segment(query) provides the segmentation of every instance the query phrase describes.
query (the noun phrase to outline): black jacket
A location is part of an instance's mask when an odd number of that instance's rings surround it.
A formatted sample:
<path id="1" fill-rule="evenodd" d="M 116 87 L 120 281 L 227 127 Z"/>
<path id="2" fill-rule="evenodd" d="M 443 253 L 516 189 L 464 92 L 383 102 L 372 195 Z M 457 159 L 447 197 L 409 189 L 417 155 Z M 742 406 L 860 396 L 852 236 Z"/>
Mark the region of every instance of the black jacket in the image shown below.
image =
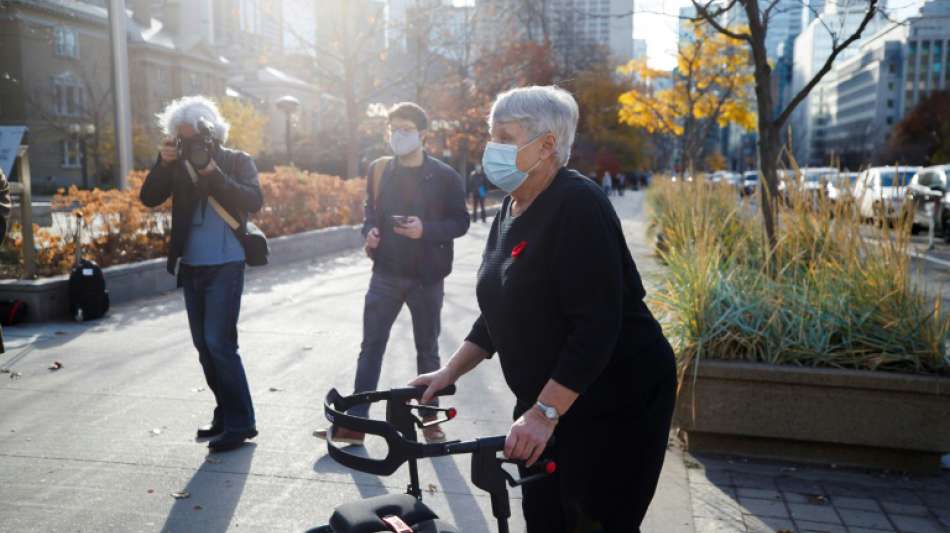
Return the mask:
<path id="1" fill-rule="evenodd" d="M 420 262 L 418 266 L 418 278 L 424 283 L 432 283 L 442 280 L 451 273 L 454 255 L 453 240 L 464 235 L 468 230 L 470 222 L 466 204 L 463 179 L 455 170 L 446 164 L 426 154 L 424 158 L 420 188 L 423 210 L 418 216 L 422 220 L 423 230 Z M 367 180 L 367 194 L 365 206 L 365 218 L 362 232 L 364 236 L 373 228 L 383 228 L 388 222 L 384 220 L 381 211 L 377 209 L 376 193 L 372 189 L 372 180 Z M 396 168 L 395 158 L 388 162 L 380 180 L 379 203 L 384 205 L 388 182 Z M 379 270 L 380 265 L 377 260 L 374 264 L 374 270 Z"/>
<path id="2" fill-rule="evenodd" d="M 193 184 L 182 162 L 165 165 L 159 159 L 146 178 L 140 193 L 141 202 L 149 207 L 156 207 L 172 197 L 172 227 L 167 266 L 169 273 L 176 274 L 177 265 L 187 243 L 194 211 L 199 202 L 207 195 L 213 196 L 242 226 L 240 232 L 245 232 L 248 215 L 261 209 L 263 200 L 256 167 L 253 160 L 247 153 L 222 147 L 213 157 L 220 170 L 208 176 L 199 176 L 198 185 Z"/>

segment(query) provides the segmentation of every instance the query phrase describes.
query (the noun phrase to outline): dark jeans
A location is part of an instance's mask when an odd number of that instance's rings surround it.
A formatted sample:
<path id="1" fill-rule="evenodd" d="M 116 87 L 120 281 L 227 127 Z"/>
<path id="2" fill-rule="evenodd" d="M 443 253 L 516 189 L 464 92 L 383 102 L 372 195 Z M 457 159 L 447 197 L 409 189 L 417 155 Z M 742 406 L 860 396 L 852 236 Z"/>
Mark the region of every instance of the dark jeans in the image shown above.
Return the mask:
<path id="1" fill-rule="evenodd" d="M 471 193 L 472 203 L 472 220 L 473 222 L 477 220 L 477 212 L 479 205 L 481 210 L 481 218 L 483 222 L 486 221 L 485 197 L 481 196 L 478 192 Z"/>
<path id="2" fill-rule="evenodd" d="M 245 371 L 238 350 L 237 327 L 244 284 L 245 265 L 241 261 L 212 266 L 196 266 L 182 265 L 180 275 L 193 342 L 199 353 L 199 358 L 208 386 L 214 395 L 216 402 L 214 417 L 222 422 L 226 431 L 243 431 L 255 428 L 255 415 Z"/>
<path id="3" fill-rule="evenodd" d="M 355 392 L 373 391 L 377 389 L 384 355 L 393 324 L 404 304 L 408 306 L 411 314 L 416 353 L 417 372 L 421 374 L 440 369 L 438 340 L 441 326 L 441 312 L 444 296 L 444 281 L 426 285 L 417 280 L 378 272 L 374 272 L 365 299 L 363 323 L 363 339 L 358 360 L 355 384 Z M 355 416 L 368 417 L 369 404 L 361 404 L 348 411 Z M 432 405 L 439 405 L 436 400 Z"/>

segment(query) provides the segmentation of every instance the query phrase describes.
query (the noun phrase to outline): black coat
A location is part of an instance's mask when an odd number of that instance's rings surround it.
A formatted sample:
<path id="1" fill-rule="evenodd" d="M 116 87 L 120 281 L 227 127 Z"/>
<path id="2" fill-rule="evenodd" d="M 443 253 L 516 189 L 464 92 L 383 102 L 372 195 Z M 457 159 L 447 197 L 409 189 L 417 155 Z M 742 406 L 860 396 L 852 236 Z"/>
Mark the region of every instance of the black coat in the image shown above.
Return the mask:
<path id="1" fill-rule="evenodd" d="M 422 221 L 423 229 L 420 264 L 418 270 L 418 278 L 425 283 L 439 282 L 451 273 L 454 255 L 453 240 L 464 235 L 468 230 L 470 223 L 466 203 L 463 179 L 452 167 L 426 154 L 423 162 L 421 190 L 423 211 L 419 216 Z M 364 236 L 374 227 L 381 228 L 387 223 L 377 208 L 376 194 L 372 189 L 372 179 L 367 179 L 367 197 L 365 205 L 365 218 L 362 232 Z M 396 159 L 388 162 L 380 180 L 379 203 L 386 204 L 387 182 L 396 168 Z M 378 262 L 373 269 L 379 268 Z"/>
<path id="2" fill-rule="evenodd" d="M 178 262 L 184 251 L 191 230 L 194 211 L 199 202 L 207 195 L 214 197 L 242 226 L 238 233 L 245 232 L 248 215 L 261 209 L 263 201 L 256 167 L 253 160 L 247 153 L 222 147 L 213 157 L 220 170 L 208 176 L 199 176 L 198 185 L 194 184 L 182 162 L 163 164 L 159 158 L 146 178 L 140 193 L 141 202 L 149 207 L 156 207 L 172 197 L 172 226 L 167 265 L 169 273 L 176 274 Z"/>

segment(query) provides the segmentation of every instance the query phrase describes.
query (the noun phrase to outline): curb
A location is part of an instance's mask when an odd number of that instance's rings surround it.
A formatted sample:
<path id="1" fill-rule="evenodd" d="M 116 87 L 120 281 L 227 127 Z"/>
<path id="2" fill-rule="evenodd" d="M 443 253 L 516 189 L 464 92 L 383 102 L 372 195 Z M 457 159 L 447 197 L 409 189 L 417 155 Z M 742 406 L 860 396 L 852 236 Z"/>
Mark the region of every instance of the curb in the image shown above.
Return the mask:
<path id="1" fill-rule="evenodd" d="M 270 254 L 268 266 L 278 266 L 300 261 L 310 260 L 361 246 L 364 241 L 360 232 L 361 225 L 328 228 L 269 239 Z M 177 289 L 176 278 L 166 271 L 167 258 L 162 257 L 145 261 L 108 267 L 103 270 L 112 305 L 120 304 L 155 296 Z M 27 303 L 26 322 L 44 322 L 68 317 L 68 274 L 34 280 L 0 280 L 0 300 L 21 300 Z"/>

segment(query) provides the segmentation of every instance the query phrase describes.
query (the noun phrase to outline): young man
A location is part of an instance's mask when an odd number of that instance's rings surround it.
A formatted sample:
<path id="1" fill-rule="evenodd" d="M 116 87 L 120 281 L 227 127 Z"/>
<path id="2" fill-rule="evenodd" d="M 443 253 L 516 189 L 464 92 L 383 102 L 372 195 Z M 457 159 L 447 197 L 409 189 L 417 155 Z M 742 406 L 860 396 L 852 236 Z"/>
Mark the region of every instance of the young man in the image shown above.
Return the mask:
<path id="1" fill-rule="evenodd" d="M 370 286 L 365 298 L 362 345 L 358 360 L 355 387 L 356 392 L 377 390 L 383 357 L 394 321 L 405 303 L 410 309 L 419 373 L 430 372 L 440 368 L 438 341 L 444 292 L 443 280 L 451 272 L 453 259 L 453 240 L 464 235 L 469 227 L 463 179 L 449 166 L 424 152 L 422 139 L 428 125 L 427 113 L 415 103 L 400 103 L 389 112 L 388 138 L 395 158 L 383 158 L 370 165 L 363 233 L 366 239 L 365 248 L 374 263 Z M 320 438 L 330 438 L 335 442 L 359 445 L 363 444 L 364 434 L 341 428 L 332 428 L 313 433 Z M 423 429 L 424 437 L 431 442 L 444 441 L 445 436 L 438 424 Z M 350 413 L 359 416 L 368 417 L 368 405 L 353 408 Z M 433 413 L 425 413 L 425 418 L 434 419 Z"/>
<path id="2" fill-rule="evenodd" d="M 155 207 L 172 198 L 172 224 L 168 263 L 169 272 L 178 275 L 179 286 L 183 287 L 190 330 L 208 386 L 217 402 L 211 424 L 197 429 L 198 439 L 213 438 L 208 445 L 212 452 L 234 449 L 257 435 L 254 410 L 245 371 L 238 350 L 237 326 L 244 284 L 245 252 L 234 231 L 211 203 L 212 198 L 243 227 L 250 213 L 260 210 L 263 202 L 255 163 L 248 154 L 223 147 L 230 126 L 221 116 L 214 102 L 200 96 L 183 98 L 172 102 L 158 118 L 166 135 L 157 162 L 147 176 L 139 195 L 146 206 Z M 207 162 L 203 167 L 195 168 L 191 160 Z M 210 159 L 197 152 L 211 149 Z"/>

